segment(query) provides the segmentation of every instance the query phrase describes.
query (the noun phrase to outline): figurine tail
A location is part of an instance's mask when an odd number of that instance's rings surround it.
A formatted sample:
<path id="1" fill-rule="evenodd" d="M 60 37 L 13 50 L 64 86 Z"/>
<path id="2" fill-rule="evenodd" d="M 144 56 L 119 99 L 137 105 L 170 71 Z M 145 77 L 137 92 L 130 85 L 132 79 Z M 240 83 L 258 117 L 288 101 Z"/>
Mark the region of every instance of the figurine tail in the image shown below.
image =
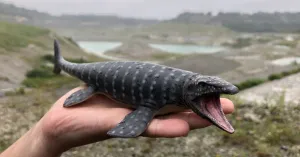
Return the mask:
<path id="1" fill-rule="evenodd" d="M 56 74 L 59 74 L 61 72 L 60 63 L 62 59 L 61 55 L 60 50 L 59 44 L 57 40 L 54 40 L 54 68 L 53 72 Z"/>

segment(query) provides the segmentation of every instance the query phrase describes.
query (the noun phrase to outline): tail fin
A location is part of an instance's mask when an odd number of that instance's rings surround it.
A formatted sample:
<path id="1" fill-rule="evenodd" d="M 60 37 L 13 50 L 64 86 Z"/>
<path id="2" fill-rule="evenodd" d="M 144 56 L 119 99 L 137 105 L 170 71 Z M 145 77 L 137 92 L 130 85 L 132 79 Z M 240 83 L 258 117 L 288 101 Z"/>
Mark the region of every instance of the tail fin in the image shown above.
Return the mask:
<path id="1" fill-rule="evenodd" d="M 57 40 L 54 40 L 54 68 L 53 72 L 56 74 L 59 74 L 61 72 L 60 63 L 60 62 L 62 58 L 61 56 L 59 44 Z"/>

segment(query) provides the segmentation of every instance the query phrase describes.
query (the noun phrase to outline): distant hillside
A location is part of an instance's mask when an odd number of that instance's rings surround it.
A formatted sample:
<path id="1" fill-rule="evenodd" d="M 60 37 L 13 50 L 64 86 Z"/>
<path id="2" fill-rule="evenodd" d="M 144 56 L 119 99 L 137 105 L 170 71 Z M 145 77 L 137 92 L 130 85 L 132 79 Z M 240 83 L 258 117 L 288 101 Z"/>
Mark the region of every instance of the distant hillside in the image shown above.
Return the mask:
<path id="1" fill-rule="evenodd" d="M 167 21 L 175 23 L 188 23 L 220 25 L 224 26 L 231 29 L 235 31 L 246 32 L 300 32 L 300 13 L 278 13 L 280 12 L 272 13 L 268 13 L 260 12 L 252 14 L 236 13 L 219 13 L 214 16 L 210 13 L 192 13 L 186 12 L 179 15 L 175 18 Z"/>
<path id="2" fill-rule="evenodd" d="M 72 28 L 74 27 L 79 28 L 81 27 L 90 28 L 88 27 L 97 28 L 124 27 L 141 26 L 154 24 L 158 22 L 157 20 L 148 20 L 129 18 L 121 18 L 117 16 L 113 16 L 83 15 L 71 15 L 53 16 L 49 14 L 23 8 L 17 7 L 11 4 L 1 3 L 0 1 L 0 20 L 3 20 L 12 22 L 16 22 L 26 24 L 30 24 L 47 27 L 48 28 L 65 28 L 69 27 Z"/>
<path id="3" fill-rule="evenodd" d="M 71 39 L 57 35 L 57 34 L 47 29 L 30 26 L 21 24 L 17 24 L 5 22 L 0 22 L 0 87 L 0 95 L 2 89 L 13 88 L 18 87 L 25 78 L 27 72 L 33 69 L 46 67 L 50 66 L 47 60 L 50 60 L 49 57 L 53 56 L 53 40 L 55 39 L 59 40 L 63 56 L 69 59 L 78 60 L 101 61 L 102 59 L 90 54 L 84 53 Z M 48 68 L 46 72 L 52 74 L 52 68 Z"/>
<path id="4" fill-rule="evenodd" d="M 152 33 L 153 28 L 158 28 L 158 31 L 162 29 L 166 29 L 170 31 L 169 27 L 164 27 L 166 22 L 170 26 L 170 24 L 182 24 L 194 26 L 199 26 L 199 30 L 202 30 L 202 25 L 216 27 L 226 27 L 232 30 L 240 32 L 300 32 L 300 13 L 268 13 L 260 12 L 252 14 L 236 13 L 223 13 L 221 12 L 216 15 L 212 15 L 211 13 L 193 13 L 187 12 L 180 14 L 175 18 L 167 20 L 150 20 L 130 18 L 124 18 L 111 15 L 71 15 L 53 16 L 49 14 L 17 7 L 13 5 L 0 2 L 0 20 L 5 21 L 15 22 L 45 27 L 57 30 L 61 32 L 67 31 L 71 31 L 71 34 L 76 33 L 76 31 L 84 29 L 89 31 L 88 35 L 95 33 L 99 33 L 97 36 L 101 35 L 98 29 L 111 29 L 106 31 L 113 31 L 126 28 L 133 28 L 137 30 L 150 27 Z M 172 32 L 178 32 L 177 28 Z"/>

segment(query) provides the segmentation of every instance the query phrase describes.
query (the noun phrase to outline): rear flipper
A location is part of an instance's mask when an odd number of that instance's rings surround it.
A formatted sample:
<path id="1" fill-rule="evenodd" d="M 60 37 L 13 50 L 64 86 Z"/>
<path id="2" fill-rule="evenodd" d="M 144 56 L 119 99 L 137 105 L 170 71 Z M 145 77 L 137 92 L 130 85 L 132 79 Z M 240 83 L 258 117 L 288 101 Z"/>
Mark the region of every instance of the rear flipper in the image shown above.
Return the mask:
<path id="1" fill-rule="evenodd" d="M 95 90 L 95 88 L 91 86 L 88 86 L 87 88 L 79 90 L 69 96 L 65 101 L 63 105 L 65 107 L 69 107 L 80 103 L 86 100 L 92 96 L 96 93 Z"/>
<path id="2" fill-rule="evenodd" d="M 130 113 L 114 128 L 109 131 L 108 132 L 107 134 L 114 137 L 129 138 L 131 138 L 136 137 L 140 135 L 145 131 L 148 126 L 150 122 L 153 118 L 155 113 L 155 110 L 152 109 L 147 107 L 141 106 L 139 106 L 136 110 Z"/>

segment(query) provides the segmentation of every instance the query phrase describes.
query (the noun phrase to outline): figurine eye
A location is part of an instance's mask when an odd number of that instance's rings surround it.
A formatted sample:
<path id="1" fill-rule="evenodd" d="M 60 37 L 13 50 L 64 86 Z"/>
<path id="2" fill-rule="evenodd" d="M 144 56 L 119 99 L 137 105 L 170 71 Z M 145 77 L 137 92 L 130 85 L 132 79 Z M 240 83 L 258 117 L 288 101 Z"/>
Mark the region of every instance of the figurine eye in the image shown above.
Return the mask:
<path id="1" fill-rule="evenodd" d="M 203 86 L 207 84 L 203 82 L 198 82 L 197 84 L 198 88 L 199 86 Z"/>

